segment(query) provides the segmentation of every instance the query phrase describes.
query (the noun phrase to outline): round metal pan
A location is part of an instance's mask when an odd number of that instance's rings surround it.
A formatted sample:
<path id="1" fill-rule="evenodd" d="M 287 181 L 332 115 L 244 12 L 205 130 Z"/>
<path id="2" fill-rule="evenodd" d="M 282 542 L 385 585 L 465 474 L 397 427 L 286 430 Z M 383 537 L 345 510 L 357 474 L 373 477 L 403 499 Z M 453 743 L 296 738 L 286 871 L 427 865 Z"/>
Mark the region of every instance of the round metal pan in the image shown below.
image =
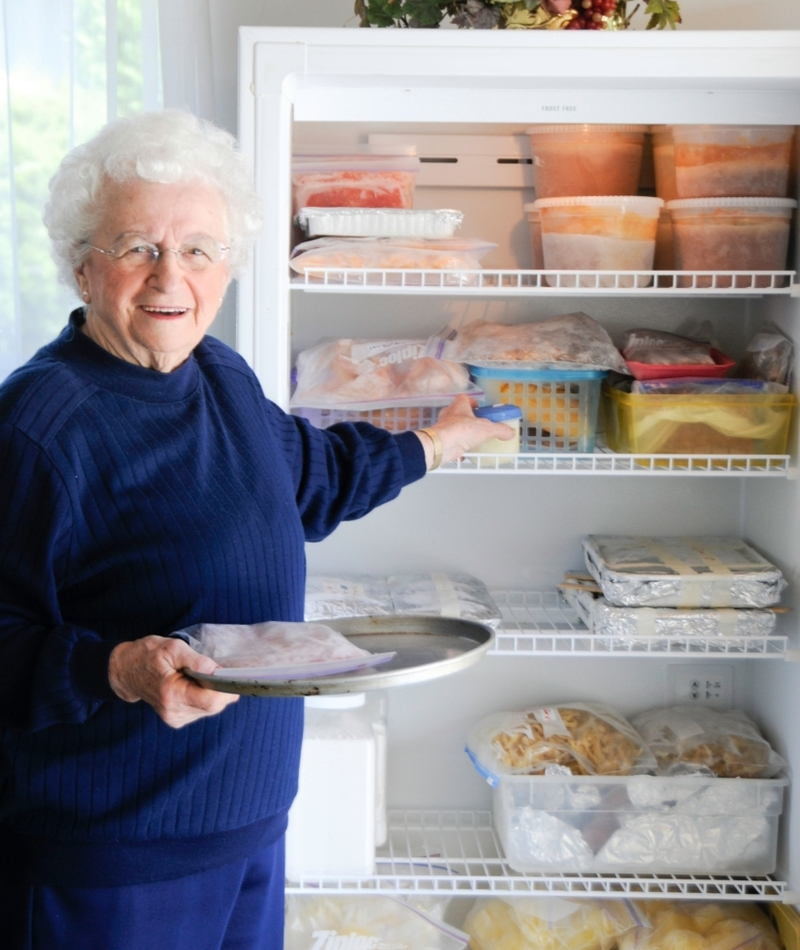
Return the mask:
<path id="1" fill-rule="evenodd" d="M 374 653 L 395 652 L 393 659 L 379 666 L 343 674 L 309 679 L 270 681 L 264 678 L 244 679 L 226 679 L 222 668 L 214 676 L 184 669 L 184 673 L 205 687 L 219 691 L 258 696 L 308 696 L 350 693 L 422 682 L 449 675 L 474 664 L 486 653 L 495 638 L 492 630 L 480 623 L 455 618 L 418 616 L 381 616 L 377 617 L 357 617 L 326 621 L 326 625 L 340 632 L 355 645 Z"/>

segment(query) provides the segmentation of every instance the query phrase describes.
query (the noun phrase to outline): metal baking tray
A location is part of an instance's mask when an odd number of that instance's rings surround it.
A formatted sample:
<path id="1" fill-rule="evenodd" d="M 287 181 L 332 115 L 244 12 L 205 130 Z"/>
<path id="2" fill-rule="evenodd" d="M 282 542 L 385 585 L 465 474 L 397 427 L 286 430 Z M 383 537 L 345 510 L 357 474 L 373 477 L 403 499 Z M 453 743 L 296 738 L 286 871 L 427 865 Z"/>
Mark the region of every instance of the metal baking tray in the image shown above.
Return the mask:
<path id="1" fill-rule="evenodd" d="M 417 616 L 377 616 L 373 617 L 357 617 L 326 621 L 326 625 L 340 632 L 356 646 L 374 653 L 395 652 L 393 659 L 380 666 L 348 673 L 310 679 L 271 681 L 262 677 L 250 679 L 226 679 L 222 670 L 217 674 L 203 674 L 188 670 L 183 672 L 205 687 L 219 691 L 257 696 L 308 696 L 353 693 L 433 680 L 462 670 L 477 662 L 493 644 L 494 634 L 490 628 L 478 622 L 454 618 Z"/>

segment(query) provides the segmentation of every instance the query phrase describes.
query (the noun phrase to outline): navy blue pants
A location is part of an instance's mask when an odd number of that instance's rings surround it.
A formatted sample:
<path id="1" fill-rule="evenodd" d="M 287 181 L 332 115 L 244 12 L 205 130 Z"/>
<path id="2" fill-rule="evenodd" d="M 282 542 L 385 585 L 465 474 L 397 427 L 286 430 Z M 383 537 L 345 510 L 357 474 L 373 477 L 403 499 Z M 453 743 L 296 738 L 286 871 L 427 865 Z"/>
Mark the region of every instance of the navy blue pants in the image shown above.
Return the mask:
<path id="1" fill-rule="evenodd" d="M 153 883 L 99 888 L 53 887 L 36 884 L 28 886 L 28 906 L 17 908 L 28 921 L 0 922 L 0 927 L 7 935 L 13 931 L 27 931 L 21 939 L 20 950 L 283 950 L 284 886 L 284 836 L 245 860 L 182 878 Z"/>

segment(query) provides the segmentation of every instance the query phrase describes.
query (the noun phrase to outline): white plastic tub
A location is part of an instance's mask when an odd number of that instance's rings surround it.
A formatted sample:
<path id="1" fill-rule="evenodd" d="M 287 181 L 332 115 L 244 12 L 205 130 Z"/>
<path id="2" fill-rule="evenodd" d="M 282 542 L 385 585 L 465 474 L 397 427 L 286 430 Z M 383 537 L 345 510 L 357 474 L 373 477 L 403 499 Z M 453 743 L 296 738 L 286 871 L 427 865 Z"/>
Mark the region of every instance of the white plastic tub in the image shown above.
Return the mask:
<path id="1" fill-rule="evenodd" d="M 786 197 L 793 131 L 791 126 L 730 126 L 678 125 L 671 128 L 674 146 L 676 190 L 678 198 L 711 197 Z"/>
<path id="2" fill-rule="evenodd" d="M 540 214 L 544 266 L 546 270 L 627 271 L 648 271 L 653 268 L 658 221 L 663 202 L 660 198 L 629 196 L 584 196 L 536 200 L 535 207 Z M 627 277 L 620 281 L 620 286 L 633 286 L 634 277 Z M 614 286 L 614 277 L 599 281 L 601 286 Z M 580 285 L 594 286 L 594 279 L 590 277 L 580 281 Z M 638 286 L 646 285 L 651 278 L 636 278 Z"/>
<path id="3" fill-rule="evenodd" d="M 648 126 L 638 125 L 557 124 L 534 126 L 527 129 L 531 143 L 535 189 L 537 198 L 589 195 L 618 195 L 635 194 L 638 188 L 644 138 Z"/>
<path id="4" fill-rule="evenodd" d="M 701 271 L 773 271 L 782 270 L 786 264 L 791 219 L 796 200 L 782 198 L 698 198 L 673 200 L 667 206 L 672 222 L 675 266 L 678 270 Z M 766 277 L 760 281 L 769 282 Z"/>
<path id="5" fill-rule="evenodd" d="M 512 869 L 523 872 L 580 872 L 738 874 L 767 875 L 775 870 L 778 824 L 788 779 L 734 779 L 697 776 L 591 776 L 503 775 L 493 793 L 493 820 L 507 860 Z"/>

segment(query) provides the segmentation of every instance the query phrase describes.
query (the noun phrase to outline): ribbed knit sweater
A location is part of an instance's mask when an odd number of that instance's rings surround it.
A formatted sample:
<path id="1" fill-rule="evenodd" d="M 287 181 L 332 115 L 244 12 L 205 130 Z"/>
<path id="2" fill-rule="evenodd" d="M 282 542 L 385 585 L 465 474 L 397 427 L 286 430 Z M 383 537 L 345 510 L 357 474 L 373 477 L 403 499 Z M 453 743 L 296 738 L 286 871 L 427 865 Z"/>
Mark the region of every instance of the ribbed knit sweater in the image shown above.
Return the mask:
<path id="1" fill-rule="evenodd" d="M 256 378 L 240 356 L 213 338 L 205 338 L 185 364 L 167 375 L 121 361 L 80 333 L 83 311 L 74 312 L 68 328 L 0 386 L 0 825 L 24 839 L 34 876 L 43 882 L 93 885 L 166 879 L 234 860 L 281 835 L 295 790 L 302 730 L 302 700 L 243 697 L 222 713 L 174 731 L 147 704 L 122 702 L 110 689 L 107 672 L 109 653 L 121 641 L 168 633 L 197 622 L 251 623 L 269 620 L 302 621 L 305 577 L 304 540 L 322 540 L 341 520 L 358 518 L 425 473 L 423 446 L 412 433 L 396 436 L 364 424 L 334 426 L 324 431 L 286 414 L 264 397 Z"/>

